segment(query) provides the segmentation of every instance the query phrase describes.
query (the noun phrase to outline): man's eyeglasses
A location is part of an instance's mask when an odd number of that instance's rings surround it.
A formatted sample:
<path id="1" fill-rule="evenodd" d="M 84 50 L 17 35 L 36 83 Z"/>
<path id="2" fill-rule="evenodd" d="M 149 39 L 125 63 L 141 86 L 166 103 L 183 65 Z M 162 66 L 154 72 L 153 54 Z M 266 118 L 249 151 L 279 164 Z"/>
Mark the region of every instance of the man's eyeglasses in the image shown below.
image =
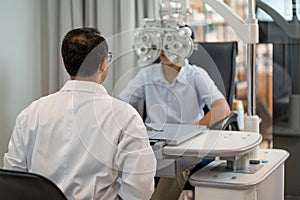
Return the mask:
<path id="1" fill-rule="evenodd" d="M 112 60 L 112 52 L 108 52 L 106 58 L 106 59 L 109 64 Z"/>

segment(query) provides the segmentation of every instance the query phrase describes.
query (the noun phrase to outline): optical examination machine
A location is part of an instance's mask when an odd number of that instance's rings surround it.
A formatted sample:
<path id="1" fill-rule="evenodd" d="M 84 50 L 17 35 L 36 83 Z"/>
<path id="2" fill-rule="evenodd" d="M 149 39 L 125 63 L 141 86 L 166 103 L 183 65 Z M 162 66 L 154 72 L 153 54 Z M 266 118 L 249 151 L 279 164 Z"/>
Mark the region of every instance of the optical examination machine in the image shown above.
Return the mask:
<path id="1" fill-rule="evenodd" d="M 156 176 L 161 177 L 174 177 L 189 168 L 198 163 L 204 158 L 215 158 L 215 160 L 189 177 L 189 181 L 195 188 L 195 200 L 214 200 L 230 200 L 234 199 L 239 200 L 282 200 L 284 195 L 284 163 L 289 155 L 287 151 L 274 149 L 259 149 L 258 147 L 262 139 L 261 134 L 253 132 L 239 131 L 231 131 L 209 130 L 204 127 L 194 125 L 166 124 L 162 125 L 152 124 L 153 130 L 148 131 L 150 140 L 158 162 Z"/>
<path id="2" fill-rule="evenodd" d="M 284 200 L 284 164 L 289 155 L 287 151 L 276 149 L 259 149 L 262 137 L 258 130 L 259 118 L 255 116 L 247 116 L 245 122 L 245 131 L 210 130 L 203 126 L 178 124 L 147 124 L 149 139 L 158 161 L 156 177 L 174 177 L 198 163 L 204 158 L 215 158 L 212 162 L 190 176 L 189 181 L 195 188 L 195 200 Z M 160 19 L 145 19 L 143 27 L 136 30 L 134 38 L 134 48 L 137 55 L 139 65 L 149 65 L 158 58 L 162 49 L 170 61 L 178 66 L 183 66 L 193 51 L 193 42 L 190 37 L 192 33 L 185 27 L 180 26 L 171 16 L 185 15 L 190 12 L 186 7 L 186 0 L 170 0 L 160 6 Z M 242 40 L 248 44 L 248 71 L 249 76 L 253 75 L 254 61 L 253 56 L 255 52 L 254 44 L 258 42 L 258 27 L 254 12 L 254 0 L 249 0 L 249 13 L 246 23 L 220 0 L 203 0 L 223 16 L 238 34 Z M 252 106 L 255 102 L 253 97 L 255 93 L 253 83 L 248 81 L 248 115 L 256 114 L 252 110 Z M 248 77 L 250 81 L 255 77 Z"/>

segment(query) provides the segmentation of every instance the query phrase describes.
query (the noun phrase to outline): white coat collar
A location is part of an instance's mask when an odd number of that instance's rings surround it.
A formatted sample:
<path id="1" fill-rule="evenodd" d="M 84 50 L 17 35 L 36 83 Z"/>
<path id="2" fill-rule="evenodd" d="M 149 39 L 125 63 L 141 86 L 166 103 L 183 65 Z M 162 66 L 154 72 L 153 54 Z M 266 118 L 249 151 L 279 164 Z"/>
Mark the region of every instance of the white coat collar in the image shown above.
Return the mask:
<path id="1" fill-rule="evenodd" d="M 107 92 L 105 88 L 100 84 L 93 82 L 87 81 L 71 80 L 70 80 L 65 83 L 65 84 L 61 89 L 60 91 L 76 91 L 85 92 L 94 93 L 99 92 L 105 94 L 107 94 Z"/>

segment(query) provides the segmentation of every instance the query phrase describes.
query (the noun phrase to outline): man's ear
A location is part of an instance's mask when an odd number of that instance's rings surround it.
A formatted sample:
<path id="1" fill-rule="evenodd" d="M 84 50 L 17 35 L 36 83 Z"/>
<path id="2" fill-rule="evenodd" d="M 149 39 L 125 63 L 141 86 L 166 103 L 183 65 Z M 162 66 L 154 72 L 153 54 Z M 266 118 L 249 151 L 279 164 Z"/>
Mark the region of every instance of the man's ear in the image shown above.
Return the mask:
<path id="1" fill-rule="evenodd" d="M 102 63 L 102 64 L 99 65 L 98 70 L 102 71 L 106 71 L 107 69 L 107 64 L 105 59 Z"/>
<path id="2" fill-rule="evenodd" d="M 64 65 L 64 60 L 62 58 L 61 62 L 63 66 L 65 69 L 66 70 L 67 70 L 65 64 Z"/>

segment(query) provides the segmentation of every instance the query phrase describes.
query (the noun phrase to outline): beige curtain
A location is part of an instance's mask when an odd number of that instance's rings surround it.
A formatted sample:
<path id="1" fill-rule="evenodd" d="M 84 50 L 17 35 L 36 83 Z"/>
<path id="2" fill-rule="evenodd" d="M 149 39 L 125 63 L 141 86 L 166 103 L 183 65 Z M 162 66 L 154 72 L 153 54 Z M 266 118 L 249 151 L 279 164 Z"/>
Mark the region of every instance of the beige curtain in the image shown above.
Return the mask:
<path id="1" fill-rule="evenodd" d="M 132 35 L 134 29 L 140 25 L 141 19 L 146 17 L 151 18 L 158 15 L 158 0 L 45 0 L 40 2 L 40 21 L 39 25 L 40 33 L 40 42 L 41 82 L 41 93 L 44 95 L 57 91 L 69 78 L 63 66 L 60 51 L 60 47 L 62 39 L 66 32 L 73 28 L 82 27 L 97 27 L 108 40 L 112 53 L 113 51 L 114 61 L 110 66 L 109 75 L 104 83 L 105 86 L 110 93 L 117 95 L 123 87 L 115 87 L 122 77 L 132 68 L 136 65 L 136 59 L 132 47 L 133 38 Z"/>
<path id="2" fill-rule="evenodd" d="M 40 57 L 41 61 L 41 89 L 42 95 L 44 95 L 57 91 L 63 84 L 68 78 L 63 66 L 61 57 L 60 52 L 60 47 L 62 38 L 66 32 L 72 28 L 77 27 L 81 27 L 84 25 L 83 16 L 84 13 L 83 8 L 83 0 L 66 0 L 62 1 L 58 0 L 45 0 L 40 2 L 40 22 L 39 26 L 40 30 L 40 46 L 41 52 Z"/>
<path id="3" fill-rule="evenodd" d="M 133 39 L 134 29 L 140 26 L 143 18 L 154 18 L 156 13 L 158 14 L 158 0 L 117 0 L 115 5 L 116 13 L 114 23 L 115 23 L 114 42 L 115 42 L 114 49 L 117 59 L 114 63 L 114 82 L 114 89 L 112 92 L 112 96 L 118 96 L 121 90 L 125 87 L 128 82 L 136 73 L 138 69 L 136 65 L 136 57 L 132 47 L 133 43 Z"/>

